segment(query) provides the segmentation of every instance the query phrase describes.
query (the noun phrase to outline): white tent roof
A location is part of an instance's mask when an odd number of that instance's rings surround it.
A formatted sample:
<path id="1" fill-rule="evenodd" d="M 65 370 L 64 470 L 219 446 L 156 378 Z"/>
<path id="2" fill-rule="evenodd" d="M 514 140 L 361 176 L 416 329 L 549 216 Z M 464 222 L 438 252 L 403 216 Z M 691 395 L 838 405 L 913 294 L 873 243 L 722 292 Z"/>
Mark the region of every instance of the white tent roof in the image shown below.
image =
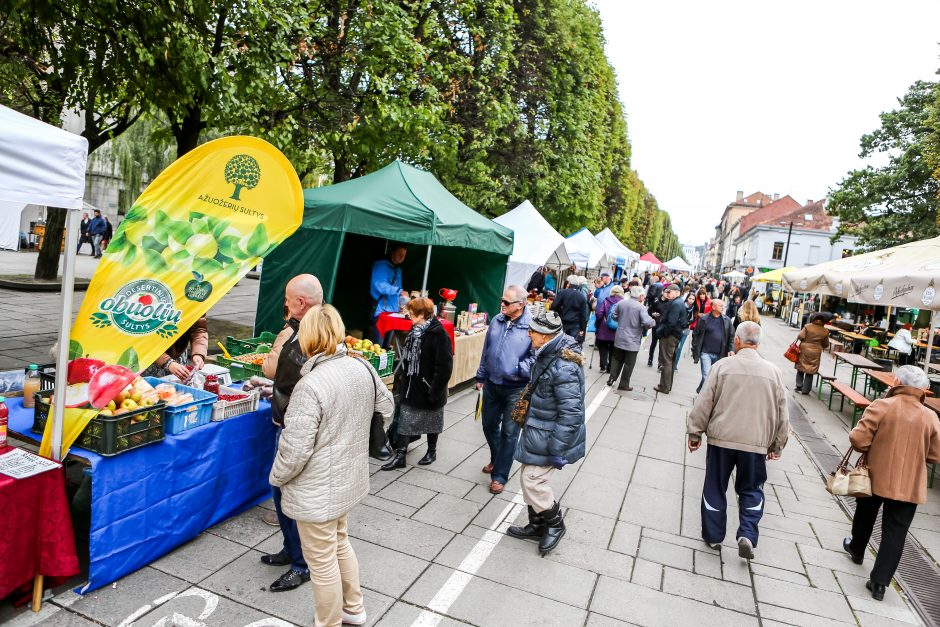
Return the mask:
<path id="1" fill-rule="evenodd" d="M 555 230 L 529 201 L 525 200 L 516 208 L 492 220 L 497 223 L 513 230 L 515 234 L 513 251 L 509 263 L 519 263 L 539 266 L 547 264 L 567 267 L 571 263 L 565 245 L 565 238 Z"/>
<path id="2" fill-rule="evenodd" d="M 0 105 L 0 200 L 65 208 L 81 209 L 84 193 L 88 143 L 85 138 L 44 123 Z"/>
<path id="3" fill-rule="evenodd" d="M 580 266 L 586 264 L 587 268 L 594 268 L 607 263 L 607 250 L 587 228 L 583 228 L 571 235 L 565 240 L 565 246 L 572 261 Z"/>
<path id="4" fill-rule="evenodd" d="M 666 267 L 672 270 L 681 271 L 691 272 L 692 268 L 686 261 L 679 256 L 678 256 L 664 263 Z"/>
<path id="5" fill-rule="evenodd" d="M 604 246 L 609 256 L 614 259 L 621 258 L 628 264 L 632 261 L 639 258 L 639 254 L 631 250 L 620 242 L 609 228 L 605 228 L 594 237 Z"/>

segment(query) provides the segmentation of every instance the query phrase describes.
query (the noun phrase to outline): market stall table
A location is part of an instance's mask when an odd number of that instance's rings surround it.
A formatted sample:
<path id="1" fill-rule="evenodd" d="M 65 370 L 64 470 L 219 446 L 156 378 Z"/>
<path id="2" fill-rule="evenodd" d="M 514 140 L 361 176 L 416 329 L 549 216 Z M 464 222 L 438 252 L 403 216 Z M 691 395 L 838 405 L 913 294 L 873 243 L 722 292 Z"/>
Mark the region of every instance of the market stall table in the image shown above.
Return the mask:
<path id="1" fill-rule="evenodd" d="M 269 472 L 274 459 L 276 435 L 269 402 L 262 401 L 258 410 L 170 435 L 163 440 L 107 458 L 75 447 L 71 451 L 89 460 L 92 492 L 88 582 L 79 593 L 95 590 L 147 565 L 216 524 L 254 506 L 270 497 Z M 8 403 L 10 430 L 35 441 L 41 438 L 30 431 L 33 421 L 33 410 L 24 408 L 21 399 L 10 399 Z"/>
<path id="2" fill-rule="evenodd" d="M 834 363 L 833 376 L 836 376 L 836 372 L 839 365 L 840 361 L 847 363 L 853 368 L 851 379 L 851 386 L 855 388 L 859 368 L 875 369 L 879 369 L 880 365 L 864 357 L 853 353 L 841 352 L 833 353 Z"/>
<path id="3" fill-rule="evenodd" d="M 3 531 L 0 535 L 0 598 L 4 598 L 19 587 L 31 581 L 35 582 L 33 610 L 38 611 L 41 597 L 43 577 L 70 577 L 80 572 L 74 541 L 72 524 L 64 483 L 64 471 L 61 467 L 17 480 L 0 473 L 0 510 L 4 519 Z M 14 451 L 12 447 L 0 448 L 0 456 Z M 12 404 L 12 398 L 6 402 Z"/>
<path id="4" fill-rule="evenodd" d="M 452 388 L 475 377 L 480 363 L 487 333 L 484 331 L 468 335 L 460 335 L 456 337 L 452 374 L 447 387 Z"/>

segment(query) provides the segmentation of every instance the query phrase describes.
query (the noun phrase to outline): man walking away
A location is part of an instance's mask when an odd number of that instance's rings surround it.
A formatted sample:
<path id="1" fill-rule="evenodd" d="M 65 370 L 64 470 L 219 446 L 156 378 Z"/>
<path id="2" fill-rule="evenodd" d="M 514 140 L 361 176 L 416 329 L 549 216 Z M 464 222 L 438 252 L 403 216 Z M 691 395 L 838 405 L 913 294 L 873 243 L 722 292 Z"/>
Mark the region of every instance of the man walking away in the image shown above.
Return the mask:
<path id="1" fill-rule="evenodd" d="M 89 223 L 87 229 L 88 235 L 91 239 L 93 248 L 93 255 L 96 259 L 101 257 L 101 251 L 100 244 L 107 230 L 107 226 L 104 220 L 101 216 L 100 210 L 94 209 L 94 217 Z"/>
<path id="2" fill-rule="evenodd" d="M 657 392 L 667 394 L 671 392 L 674 374 L 674 364 L 676 349 L 684 331 L 688 326 L 688 315 L 684 302 L 678 298 L 680 291 L 677 285 L 669 284 L 664 288 L 663 297 L 668 303 L 665 312 L 654 329 L 654 336 L 658 337 L 659 343 L 659 364 L 661 368 L 660 384 L 654 387 Z"/>
<path id="3" fill-rule="evenodd" d="M 535 359 L 529 334 L 531 316 L 526 305 L 526 292 L 521 286 L 511 285 L 505 289 L 501 302 L 501 312 L 493 318 L 487 332 L 480 364 L 476 376 L 476 388 L 482 391 L 482 426 L 490 452 L 490 463 L 483 467 L 483 472 L 491 476 L 489 489 L 492 494 L 501 494 L 510 472 L 520 427 L 512 420 L 512 411 L 530 377 L 530 368 Z"/>
<path id="4" fill-rule="evenodd" d="M 643 332 L 655 324 L 641 303 L 644 293 L 643 287 L 633 285 L 630 289 L 630 298 L 626 298 L 617 303 L 610 315 L 618 324 L 615 334 L 614 343 L 609 369 L 608 386 L 612 386 L 619 376 L 620 380 L 617 390 L 629 392 L 633 390 L 630 384 L 633 371 L 642 340 Z"/>
<path id="5" fill-rule="evenodd" d="M 739 525 L 736 534 L 739 556 L 745 559 L 753 559 L 759 533 L 758 526 L 764 510 L 763 485 L 767 479 L 766 460 L 778 460 L 787 442 L 789 425 L 786 393 L 782 374 L 776 366 L 760 356 L 757 350 L 760 343 L 761 329 L 756 323 L 748 321 L 739 326 L 734 338 L 735 355 L 715 364 L 702 392 L 697 398 L 687 419 L 688 448 L 691 453 L 700 448 L 702 433 L 708 437 L 706 468 L 701 507 L 702 538 L 712 549 L 719 549 L 726 535 L 727 513 L 726 494 L 731 473 L 736 472 L 735 491 L 738 497 Z"/>
<path id="6" fill-rule="evenodd" d="M 90 223 L 89 214 L 85 212 L 80 223 L 80 234 L 76 254 L 80 252 L 81 248 L 84 243 L 89 243 L 93 248 L 92 254 L 94 254 L 94 246 L 92 243 L 88 233 L 88 226 Z"/>
<path id="7" fill-rule="evenodd" d="M 557 294 L 552 304 L 552 310 L 559 315 L 563 325 L 564 333 L 570 336 L 579 344 L 583 342 L 589 314 L 587 299 L 584 293 L 579 288 L 581 278 L 577 275 L 569 275 L 566 280 L 568 286 Z"/>
<path id="8" fill-rule="evenodd" d="M 703 316 L 697 321 L 692 340 L 692 350 L 693 362 L 701 364 L 701 380 L 695 392 L 700 392 L 714 363 L 726 356 L 733 350 L 734 336 L 733 324 L 730 318 L 723 315 L 725 305 L 721 299 L 713 299 L 711 303 L 710 313 Z"/>

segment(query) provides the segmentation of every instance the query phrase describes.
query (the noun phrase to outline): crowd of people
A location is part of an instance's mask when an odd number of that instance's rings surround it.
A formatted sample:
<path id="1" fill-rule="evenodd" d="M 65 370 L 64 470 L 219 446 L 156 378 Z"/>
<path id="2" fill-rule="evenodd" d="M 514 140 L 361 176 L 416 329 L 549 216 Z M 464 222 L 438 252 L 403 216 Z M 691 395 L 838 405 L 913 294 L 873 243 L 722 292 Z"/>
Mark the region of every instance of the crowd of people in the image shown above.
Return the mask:
<path id="1" fill-rule="evenodd" d="M 760 315 L 745 289 L 704 277 L 639 275 L 617 282 L 603 273 L 592 287 L 578 275 L 568 275 L 549 309 L 528 307 L 529 287 L 510 285 L 503 291 L 499 313 L 490 320 L 476 377 L 481 403 L 482 431 L 490 456 L 483 468 L 492 494 L 504 492 L 514 461 L 519 463 L 520 489 L 529 515 L 525 524 L 508 527 L 507 535 L 536 542 L 542 556 L 555 549 L 566 532 L 564 512 L 551 484 L 555 474 L 586 455 L 585 361 L 583 346 L 593 310 L 596 346 L 607 385 L 628 393 L 644 337 L 651 334 L 647 365 L 661 370 L 656 394 L 670 394 L 681 351 L 687 343 L 700 370 L 697 395 L 687 420 L 688 450 L 695 453 L 707 437 L 706 467 L 701 500 L 701 536 L 706 545 L 718 551 L 726 536 L 728 483 L 733 472 L 739 519 L 735 538 L 741 558 L 753 559 L 758 542 L 768 462 L 780 458 L 789 434 L 788 395 L 781 370 L 759 354 L 762 332 Z M 347 533 L 347 515 L 368 492 L 370 424 L 377 415 L 382 422 L 394 418 L 394 454 L 381 470 L 405 469 L 408 445 L 423 434 L 428 440 L 421 466 L 435 463 L 453 365 L 453 347 L 427 298 L 408 299 L 403 308 L 412 324 L 395 376 L 393 395 L 366 362 L 349 354 L 344 343 L 346 328 L 336 309 L 324 304 L 321 283 L 312 275 L 298 275 L 285 289 L 286 322 L 262 368 L 273 381 L 271 393 L 279 440 L 270 476 L 277 522 L 283 534 L 283 550 L 260 557 L 262 562 L 290 568 L 267 589 L 273 592 L 293 589 L 313 579 L 316 625 L 364 624 L 367 618 L 359 582 L 359 565 Z M 899 369 L 900 385 L 870 407 L 850 435 L 852 446 L 868 455 L 875 497 L 860 501 L 851 536 L 844 542 L 850 558 L 861 564 L 879 507 L 883 509 L 885 532 L 868 586 L 874 598 L 881 599 L 899 561 L 904 534 L 925 494 L 924 462 L 940 462 L 940 433 L 935 416 L 921 404 L 927 379 L 916 368 Z M 811 382 L 827 339 L 815 318 L 800 334 L 802 359 L 796 364 L 798 391 Z M 389 301 L 400 286 L 394 263 L 387 276 Z M 917 442 L 910 455 L 896 455 L 897 447 Z M 537 291 L 546 289 L 547 273 Z"/>

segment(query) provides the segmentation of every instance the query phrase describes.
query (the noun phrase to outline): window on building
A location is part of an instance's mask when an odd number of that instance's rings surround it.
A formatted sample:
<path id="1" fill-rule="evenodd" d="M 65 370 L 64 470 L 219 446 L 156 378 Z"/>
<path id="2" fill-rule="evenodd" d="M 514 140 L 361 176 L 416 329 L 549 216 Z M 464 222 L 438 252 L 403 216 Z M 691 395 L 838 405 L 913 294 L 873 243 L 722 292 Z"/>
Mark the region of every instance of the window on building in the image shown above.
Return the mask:
<path id="1" fill-rule="evenodd" d="M 774 242 L 773 249 L 772 260 L 782 260 L 784 247 L 784 242 Z"/>
<path id="2" fill-rule="evenodd" d="M 853 255 L 853 251 L 850 249 L 843 249 L 842 254 L 842 258 L 845 258 L 850 257 Z"/>
<path id="3" fill-rule="evenodd" d="M 815 264 L 819 263 L 820 259 L 821 247 L 816 245 L 810 245 L 809 250 L 808 264 Z"/>

